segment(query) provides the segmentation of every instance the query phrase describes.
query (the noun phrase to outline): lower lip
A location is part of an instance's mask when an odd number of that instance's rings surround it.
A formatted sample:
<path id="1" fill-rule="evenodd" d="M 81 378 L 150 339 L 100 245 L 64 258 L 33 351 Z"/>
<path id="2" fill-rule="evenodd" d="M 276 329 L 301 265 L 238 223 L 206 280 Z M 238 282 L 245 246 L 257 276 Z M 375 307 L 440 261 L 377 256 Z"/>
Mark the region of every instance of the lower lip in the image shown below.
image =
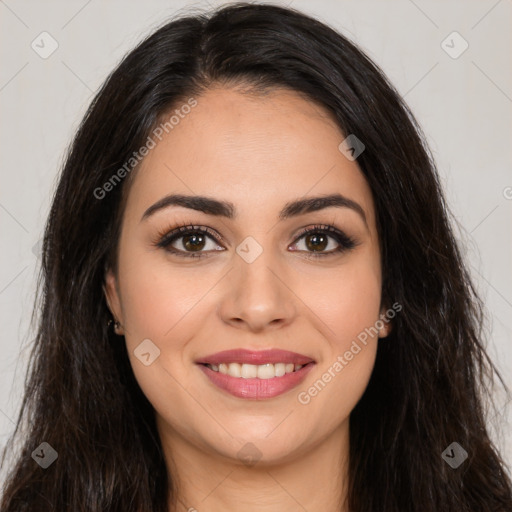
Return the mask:
<path id="1" fill-rule="evenodd" d="M 241 398 L 257 400 L 271 398 L 278 396 L 292 389 L 301 383 L 316 363 L 309 363 L 298 370 L 284 375 L 284 376 L 267 379 L 250 378 L 248 379 L 234 377 L 214 371 L 202 364 L 198 366 L 214 385 L 236 397 Z"/>

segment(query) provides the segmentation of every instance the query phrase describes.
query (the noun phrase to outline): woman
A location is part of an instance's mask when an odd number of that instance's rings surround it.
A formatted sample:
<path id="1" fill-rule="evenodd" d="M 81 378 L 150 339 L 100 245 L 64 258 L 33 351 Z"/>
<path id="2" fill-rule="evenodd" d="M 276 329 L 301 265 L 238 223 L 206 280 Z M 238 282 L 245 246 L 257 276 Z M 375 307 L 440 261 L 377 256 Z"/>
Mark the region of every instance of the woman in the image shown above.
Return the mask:
<path id="1" fill-rule="evenodd" d="M 332 29 L 296 11 L 276 6 L 239 4 L 205 15 L 185 17 L 166 24 L 129 53 L 98 92 L 73 142 L 58 185 L 44 239 L 42 311 L 19 423 L 27 429 L 5 485 L 1 511 L 135 511 L 222 510 L 404 512 L 512 510 L 511 481 L 487 432 L 484 416 L 490 377 L 498 373 L 485 352 L 480 331 L 482 308 L 456 244 L 433 162 L 413 116 L 379 69 L 356 47 Z"/>

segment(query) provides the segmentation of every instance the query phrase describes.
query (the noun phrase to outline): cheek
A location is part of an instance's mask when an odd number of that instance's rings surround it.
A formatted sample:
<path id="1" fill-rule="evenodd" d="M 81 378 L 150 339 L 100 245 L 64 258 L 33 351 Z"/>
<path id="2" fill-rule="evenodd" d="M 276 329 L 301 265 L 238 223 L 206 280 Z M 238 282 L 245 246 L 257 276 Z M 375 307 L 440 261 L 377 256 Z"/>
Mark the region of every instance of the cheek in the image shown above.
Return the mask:
<path id="1" fill-rule="evenodd" d="M 208 297 L 208 291 L 213 289 L 220 276 L 215 272 L 197 268 L 180 268 L 170 263 L 164 258 L 156 258 L 152 255 L 134 252 L 130 254 L 127 249 L 125 259 L 120 261 L 119 271 L 123 304 L 123 315 L 127 350 L 136 379 L 147 397 L 154 405 L 160 403 L 162 389 L 166 390 L 164 403 L 160 404 L 164 409 L 169 400 L 179 404 L 182 398 L 179 383 L 187 382 L 190 378 L 190 364 L 187 346 L 201 330 L 205 319 L 209 318 L 215 309 L 212 304 L 214 292 Z M 158 357 L 149 366 L 145 366 L 137 357 L 143 340 L 149 340 L 158 348 L 154 350 Z"/>
<path id="2" fill-rule="evenodd" d="M 353 260 L 348 264 L 338 266 L 315 276 L 301 277 L 297 283 L 301 283 L 298 294 L 317 316 L 323 325 L 322 331 L 336 350 L 346 350 L 351 341 L 367 328 L 373 326 L 379 318 L 381 295 L 381 281 L 380 270 L 372 258 L 361 257 Z"/>
<path id="3" fill-rule="evenodd" d="M 182 385 L 190 378 L 189 369 L 184 360 L 184 349 L 198 328 L 197 315 L 203 313 L 201 297 L 214 285 L 214 279 L 206 274 L 200 279 L 194 279 L 181 269 L 174 268 L 166 261 L 133 252 L 133 255 L 120 262 L 119 273 L 122 285 L 121 289 L 126 346 L 135 377 L 141 389 L 156 410 L 174 423 L 180 423 L 175 410 L 189 412 L 190 398 L 183 390 Z M 149 343 L 150 360 L 157 355 L 149 365 L 145 365 L 138 356 L 142 341 L 149 339 L 156 349 Z"/>
<path id="4" fill-rule="evenodd" d="M 314 312 L 321 320 L 322 332 L 325 336 L 325 342 L 322 346 L 321 357 L 314 378 L 299 390 L 297 399 L 310 413 L 317 411 L 312 417 L 323 416 L 322 411 L 330 410 L 329 421 L 334 425 L 348 416 L 363 394 L 373 371 L 378 343 L 378 330 L 375 324 L 379 320 L 381 293 L 381 281 L 379 267 L 373 263 L 373 259 L 360 259 L 357 264 L 342 266 L 332 270 L 329 279 L 308 280 L 307 286 L 310 304 L 314 304 Z M 301 293 L 306 297 L 306 287 Z"/>
<path id="5" fill-rule="evenodd" d="M 214 278 L 208 272 L 174 268 L 168 262 L 146 256 L 139 257 L 134 265 L 130 265 L 130 261 L 126 261 L 125 270 L 120 267 L 122 285 L 123 311 L 127 333 L 126 339 L 131 343 L 135 343 L 137 339 L 149 338 L 161 341 L 170 336 L 175 337 L 171 333 L 181 327 L 182 320 L 195 309 L 205 292 L 212 287 L 215 282 Z"/>

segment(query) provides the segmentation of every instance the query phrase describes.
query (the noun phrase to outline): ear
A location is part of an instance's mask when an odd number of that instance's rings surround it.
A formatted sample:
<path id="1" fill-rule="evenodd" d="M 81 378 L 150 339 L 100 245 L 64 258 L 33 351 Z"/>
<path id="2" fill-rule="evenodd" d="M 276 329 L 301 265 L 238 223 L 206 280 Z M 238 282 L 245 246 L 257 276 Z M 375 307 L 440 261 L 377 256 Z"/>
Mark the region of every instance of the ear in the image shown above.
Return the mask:
<path id="1" fill-rule="evenodd" d="M 388 308 L 383 307 L 380 312 L 379 318 L 381 322 L 382 320 L 383 325 L 379 330 L 379 338 L 386 338 L 390 333 L 392 329 L 392 321 L 391 319 L 387 317 L 386 312 L 390 309 Z M 380 321 L 379 324 L 380 326 Z"/>
<path id="2" fill-rule="evenodd" d="M 117 279 L 114 273 L 111 269 L 108 269 L 105 274 L 103 289 L 108 307 L 114 318 L 114 320 L 121 324 L 120 328 L 115 332 L 118 334 L 124 334 L 124 328 L 123 330 L 124 320 L 122 316 L 122 311 Z"/>

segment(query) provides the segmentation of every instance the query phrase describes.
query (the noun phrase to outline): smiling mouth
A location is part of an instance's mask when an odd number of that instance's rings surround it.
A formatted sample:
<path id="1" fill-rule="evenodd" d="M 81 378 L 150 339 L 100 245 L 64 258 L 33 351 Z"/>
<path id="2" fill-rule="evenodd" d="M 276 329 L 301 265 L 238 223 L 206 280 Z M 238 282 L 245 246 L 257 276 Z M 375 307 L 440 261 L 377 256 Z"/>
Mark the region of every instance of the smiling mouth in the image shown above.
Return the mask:
<path id="1" fill-rule="evenodd" d="M 259 400 L 273 399 L 290 391 L 303 381 L 316 364 L 315 360 L 309 356 L 286 350 L 274 349 L 257 351 L 238 348 L 219 352 L 198 358 L 195 362 L 210 382 L 217 388 L 240 399 Z"/>
<path id="2" fill-rule="evenodd" d="M 233 363 L 228 363 L 212 364 L 204 363 L 202 364 L 211 370 L 222 374 L 237 378 L 246 379 L 252 379 L 256 378 L 262 380 L 282 377 L 287 374 L 293 373 L 298 371 L 303 367 L 315 363 L 311 362 L 303 365 L 302 364 L 284 363 L 269 363 L 260 365 Z"/>

